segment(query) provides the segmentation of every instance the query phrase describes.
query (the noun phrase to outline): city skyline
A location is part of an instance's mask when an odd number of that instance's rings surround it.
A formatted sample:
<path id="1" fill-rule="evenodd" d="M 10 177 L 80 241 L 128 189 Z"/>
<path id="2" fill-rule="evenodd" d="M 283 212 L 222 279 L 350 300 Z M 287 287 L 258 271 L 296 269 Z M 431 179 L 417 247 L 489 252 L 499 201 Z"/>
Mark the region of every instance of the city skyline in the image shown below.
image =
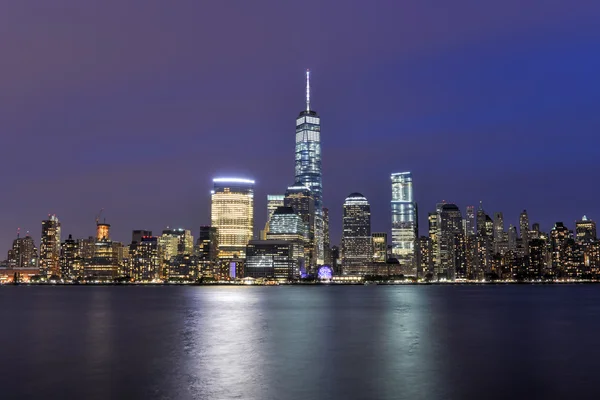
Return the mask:
<path id="1" fill-rule="evenodd" d="M 158 233 L 168 225 L 192 230 L 209 223 L 211 178 L 218 176 L 247 176 L 256 179 L 256 225 L 266 222 L 265 197 L 293 184 L 291 160 L 295 116 L 304 107 L 304 69 L 311 68 L 311 105 L 322 117 L 324 205 L 330 209 L 332 244 L 340 244 L 343 198 L 356 190 L 371 201 L 373 231 L 389 231 L 389 173 L 406 170 L 414 173 L 416 202 L 420 205 L 420 227 L 426 226 L 430 206 L 444 199 L 463 208 L 483 202 L 489 213 L 504 212 L 505 224 L 518 225 L 518 215 L 525 207 L 546 232 L 559 220 L 570 226 L 585 214 L 596 220 L 600 215 L 595 167 L 600 80 L 597 75 L 600 5 L 583 0 L 575 8 L 562 1 L 545 4 L 510 1 L 492 5 L 459 2 L 437 14 L 421 4 L 390 4 L 366 8 L 350 1 L 341 12 L 335 5 L 306 3 L 319 9 L 316 30 L 289 29 L 305 22 L 290 3 L 273 8 L 258 4 L 233 17 L 225 5 L 174 4 L 167 15 L 156 5 L 144 5 L 144 19 L 124 4 L 130 18 L 120 19 L 114 9 L 104 4 L 90 10 L 88 5 L 50 9 L 43 24 L 35 11 L 20 3 L 4 10 L 6 35 L 12 39 L 0 45 L 8 62 L 0 79 L 6 95 L 1 99 L 3 164 L 6 171 L 0 178 L 4 205 L 0 211 L 0 252 L 7 252 L 18 228 L 39 240 L 39 221 L 49 213 L 60 216 L 64 234 L 82 238 L 94 234 L 94 214 L 103 207 L 115 240 L 127 242 L 131 229 L 150 229 Z M 218 24 L 213 19 L 197 25 L 197 16 L 208 14 L 231 16 Z M 52 174 L 44 173 L 49 156 L 52 160 Z M 260 27 L 269 22 L 272 34 L 266 35 Z M 283 14 L 289 19 L 285 26 L 278 22 Z M 298 49 L 310 49 L 300 60 Z M 577 194 L 582 187 L 589 188 L 584 197 Z M 360 27 L 349 22 L 360 18 Z M 223 39 L 216 46 L 214 34 Z"/>

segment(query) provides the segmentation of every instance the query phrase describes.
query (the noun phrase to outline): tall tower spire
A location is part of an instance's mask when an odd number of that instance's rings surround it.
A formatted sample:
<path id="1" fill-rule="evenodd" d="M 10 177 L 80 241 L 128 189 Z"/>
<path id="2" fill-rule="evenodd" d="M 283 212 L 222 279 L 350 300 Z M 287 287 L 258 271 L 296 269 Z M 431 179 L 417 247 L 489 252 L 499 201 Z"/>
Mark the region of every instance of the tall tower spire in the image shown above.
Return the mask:
<path id="1" fill-rule="evenodd" d="M 306 111 L 310 111 L 310 71 L 308 68 L 306 71 Z"/>

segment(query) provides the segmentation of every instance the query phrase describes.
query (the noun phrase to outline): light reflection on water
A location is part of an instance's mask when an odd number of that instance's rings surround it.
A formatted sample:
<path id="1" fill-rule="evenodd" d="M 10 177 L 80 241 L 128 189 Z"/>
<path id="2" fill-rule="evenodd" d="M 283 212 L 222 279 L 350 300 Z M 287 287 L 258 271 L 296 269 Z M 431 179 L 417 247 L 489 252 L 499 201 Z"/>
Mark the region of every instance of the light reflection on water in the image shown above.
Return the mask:
<path id="1" fill-rule="evenodd" d="M 7 398 L 52 398 L 269 399 L 370 399 L 501 398 L 529 396 L 545 398 L 590 397 L 598 393 L 594 372 L 599 354 L 596 343 L 600 325 L 600 291 L 597 286 L 522 286 L 486 287 L 342 286 L 274 287 L 1 287 L 0 296 L 1 312 L 0 386 Z"/>

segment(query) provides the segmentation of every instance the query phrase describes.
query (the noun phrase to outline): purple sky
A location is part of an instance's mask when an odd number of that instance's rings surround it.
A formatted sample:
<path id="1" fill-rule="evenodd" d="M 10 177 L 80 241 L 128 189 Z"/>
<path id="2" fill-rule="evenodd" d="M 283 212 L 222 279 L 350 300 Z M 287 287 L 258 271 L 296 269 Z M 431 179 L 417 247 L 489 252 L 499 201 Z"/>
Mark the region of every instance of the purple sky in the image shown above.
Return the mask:
<path id="1" fill-rule="evenodd" d="M 332 243 L 338 243 L 341 230 L 341 206 L 346 195 L 358 190 L 372 202 L 373 231 L 389 231 L 390 172 L 413 171 L 415 192 L 421 214 L 421 234 L 426 232 L 426 214 L 442 199 L 464 206 L 483 200 L 486 212 L 504 211 L 506 223 L 515 223 L 522 208 L 547 231 L 557 219 L 570 225 L 584 214 L 600 220 L 599 152 L 600 142 L 600 4 L 597 0 L 413 1 L 226 1 L 22 0 L 0 4 L 0 118 L 2 159 L 0 225 L 0 259 L 5 254 L 18 228 L 30 231 L 38 246 L 42 219 L 55 212 L 63 224 L 63 236 L 86 237 L 94 233 L 94 216 L 101 207 L 113 229 L 113 239 L 129 242 L 131 229 L 150 229 L 157 233 L 167 226 L 190 228 L 197 236 L 198 226 L 209 222 L 211 178 L 234 174 L 256 179 L 256 228 L 265 225 L 266 193 L 282 193 L 293 181 L 294 119 L 304 106 L 304 69 L 312 69 L 312 104 L 322 117 L 324 202 L 331 210 Z"/>

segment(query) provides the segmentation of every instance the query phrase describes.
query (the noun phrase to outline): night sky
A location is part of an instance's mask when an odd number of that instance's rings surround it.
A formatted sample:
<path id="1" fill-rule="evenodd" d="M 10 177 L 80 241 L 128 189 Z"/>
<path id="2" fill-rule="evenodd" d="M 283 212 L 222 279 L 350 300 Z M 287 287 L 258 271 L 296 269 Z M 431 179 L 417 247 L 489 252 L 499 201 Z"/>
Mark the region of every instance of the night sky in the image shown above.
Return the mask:
<path id="1" fill-rule="evenodd" d="M 152 229 L 156 235 L 167 226 L 191 229 L 196 237 L 200 225 L 209 223 L 211 179 L 218 176 L 238 176 L 256 179 L 255 230 L 265 225 L 267 194 L 281 193 L 293 183 L 295 119 L 304 106 L 304 70 L 311 68 L 312 105 L 322 118 L 324 204 L 331 209 L 332 243 L 339 243 L 343 198 L 357 190 L 372 203 L 373 231 L 390 231 L 390 172 L 412 171 L 422 233 L 427 233 L 426 216 L 443 199 L 462 207 L 482 201 L 488 214 L 503 211 L 506 223 L 516 223 L 522 208 L 547 231 L 555 221 L 564 221 L 570 228 L 584 214 L 600 220 L 599 152 L 600 129 L 600 4 L 597 0 L 413 1 L 154 1 L 23 0 L 2 2 L 0 9 L 0 118 L 2 159 L 0 225 L 0 258 L 4 258 L 17 229 L 30 232 L 39 246 L 42 219 L 55 212 L 62 222 L 63 238 L 94 235 L 96 213 L 102 208 L 113 229 L 113 239 L 129 243 L 131 229 Z"/>

